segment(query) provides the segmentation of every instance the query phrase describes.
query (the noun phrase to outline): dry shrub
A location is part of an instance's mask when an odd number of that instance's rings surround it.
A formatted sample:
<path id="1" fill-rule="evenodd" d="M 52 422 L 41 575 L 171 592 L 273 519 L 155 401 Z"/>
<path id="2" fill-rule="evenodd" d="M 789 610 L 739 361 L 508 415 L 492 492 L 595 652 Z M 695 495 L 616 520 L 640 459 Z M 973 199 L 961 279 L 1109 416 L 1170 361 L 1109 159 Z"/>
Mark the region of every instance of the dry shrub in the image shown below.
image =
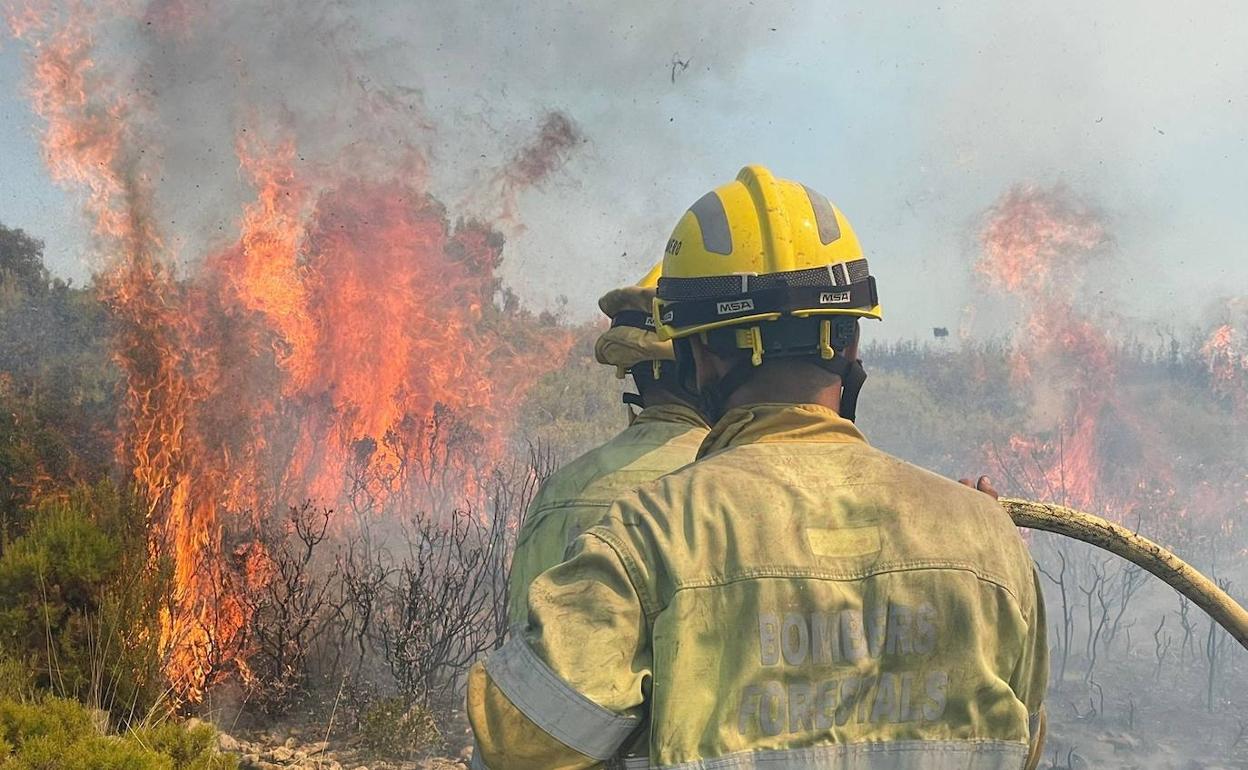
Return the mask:
<path id="1" fill-rule="evenodd" d="M 402 760 L 442 745 L 443 740 L 432 712 L 427 707 L 417 704 L 409 705 L 400 697 L 379 700 L 361 714 L 359 736 L 364 747 L 377 756 Z"/>

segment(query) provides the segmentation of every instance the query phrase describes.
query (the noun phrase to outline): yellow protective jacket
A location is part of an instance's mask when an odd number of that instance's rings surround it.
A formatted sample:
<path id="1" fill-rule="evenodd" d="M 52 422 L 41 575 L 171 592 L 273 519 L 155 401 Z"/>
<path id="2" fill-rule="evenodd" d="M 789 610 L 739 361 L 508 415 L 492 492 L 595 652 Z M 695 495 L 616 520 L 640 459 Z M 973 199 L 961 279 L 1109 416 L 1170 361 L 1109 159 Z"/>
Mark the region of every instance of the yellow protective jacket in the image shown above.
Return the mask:
<path id="1" fill-rule="evenodd" d="M 1037 759 L 1048 664 L 1043 606 L 1029 553 L 1005 511 L 986 496 L 871 449 L 854 426 L 828 409 L 810 405 L 757 405 L 730 411 L 705 440 L 699 461 L 619 499 L 603 522 L 577 539 L 568 561 L 542 574 L 531 587 L 528 624 L 470 674 L 468 708 L 478 745 L 476 766 L 500 770 L 570 770 L 597 766 L 642 727 L 649 726 L 649 766 L 679 770 L 794 770 L 812 768 L 979 770 L 1033 766 Z"/>
<path id="2" fill-rule="evenodd" d="M 584 531 L 599 522 L 616 499 L 642 485 L 692 462 L 709 429 L 701 415 L 687 405 L 661 404 L 644 408 L 630 426 L 609 441 L 565 465 L 547 480 L 534 498 L 518 534 L 509 581 L 508 613 L 512 625 L 523 624 L 529 615 L 527 603 L 529 584 L 541 573 L 563 561 L 568 546 Z"/>

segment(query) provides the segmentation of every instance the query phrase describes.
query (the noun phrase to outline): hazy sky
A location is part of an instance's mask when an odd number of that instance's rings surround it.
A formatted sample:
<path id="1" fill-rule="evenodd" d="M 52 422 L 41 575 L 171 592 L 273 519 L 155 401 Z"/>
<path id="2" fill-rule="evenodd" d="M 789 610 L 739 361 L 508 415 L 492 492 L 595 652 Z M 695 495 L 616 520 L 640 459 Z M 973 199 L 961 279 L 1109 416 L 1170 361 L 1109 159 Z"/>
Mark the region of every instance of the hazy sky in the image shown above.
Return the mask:
<path id="1" fill-rule="evenodd" d="M 707 189 L 730 179 L 744 163 L 761 162 L 830 196 L 851 218 L 878 277 L 888 320 L 872 336 L 928 336 L 932 326 L 960 327 L 981 290 L 970 272 L 979 217 L 1007 188 L 1018 183 L 1059 184 L 1101 211 L 1115 240 L 1109 258 L 1095 269 L 1089 304 L 1119 315 L 1181 328 L 1230 295 L 1248 295 L 1248 49 L 1248 16 L 1234 2 L 1078 2 L 1014 3 L 810 2 L 546 3 L 473 1 L 324 3 L 357 22 L 333 42 L 367 51 L 361 85 L 379 73 L 417 93 L 432 130 L 427 133 L 434 189 L 454 206 L 554 108 L 576 120 L 587 140 L 555 178 L 520 198 L 521 232 L 510 235 L 504 274 L 525 301 L 541 307 L 566 294 L 571 312 L 585 318 L 602 290 L 637 277 L 655 260 L 682 210 Z M 50 183 L 38 155 L 38 122 L 23 97 L 23 44 L 0 37 L 0 221 L 43 237 L 55 273 L 83 278 L 87 245 L 76 199 Z M 229 239 L 237 217 L 234 188 L 242 185 L 229 161 L 170 193 L 187 229 Z M 277 1 L 220 5 L 274 62 L 316 52 L 323 40 L 283 37 L 281 17 L 302 6 Z M 197 76 L 191 108 L 227 111 L 234 71 L 206 66 Z M 265 87 L 288 95 L 316 88 L 320 69 L 293 66 Z M 194 176 L 201 154 L 183 159 L 181 176 Z M 180 81 L 171 78 L 164 88 L 175 103 Z M 672 80 L 673 60 L 689 62 Z M 977 331 L 995 330 L 977 314 Z"/>

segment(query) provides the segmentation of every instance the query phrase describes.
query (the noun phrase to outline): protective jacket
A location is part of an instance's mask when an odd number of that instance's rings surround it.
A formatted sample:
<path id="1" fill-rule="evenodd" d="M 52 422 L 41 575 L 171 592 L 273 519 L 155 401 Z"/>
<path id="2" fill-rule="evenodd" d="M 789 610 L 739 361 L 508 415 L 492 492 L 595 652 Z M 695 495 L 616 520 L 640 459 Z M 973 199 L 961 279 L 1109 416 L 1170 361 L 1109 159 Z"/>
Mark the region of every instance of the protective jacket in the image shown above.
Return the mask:
<path id="1" fill-rule="evenodd" d="M 629 427 L 606 443 L 588 452 L 557 471 L 543 485 L 534 499 L 518 535 L 509 584 L 509 616 L 513 625 L 522 624 L 527 618 L 527 601 L 529 585 L 539 574 L 562 561 L 568 547 L 578 535 L 600 521 L 615 500 L 639 486 L 692 462 L 708 429 L 702 417 L 690 407 L 673 404 L 660 404 L 644 408 Z"/>
<path id="2" fill-rule="evenodd" d="M 569 560 L 541 575 L 531 587 L 528 624 L 469 676 L 469 713 L 478 743 L 478 765 L 500 770 L 593 768 L 644 725 L 650 727 L 650 766 L 683 770 L 731 770 L 1024 768 L 1041 731 L 1041 708 L 1048 668 L 1044 612 L 1031 559 L 1009 517 L 991 498 L 871 449 L 853 424 L 821 406 L 776 404 L 731 410 L 704 441 L 699 461 L 617 500 L 605 520 L 576 540 Z"/>

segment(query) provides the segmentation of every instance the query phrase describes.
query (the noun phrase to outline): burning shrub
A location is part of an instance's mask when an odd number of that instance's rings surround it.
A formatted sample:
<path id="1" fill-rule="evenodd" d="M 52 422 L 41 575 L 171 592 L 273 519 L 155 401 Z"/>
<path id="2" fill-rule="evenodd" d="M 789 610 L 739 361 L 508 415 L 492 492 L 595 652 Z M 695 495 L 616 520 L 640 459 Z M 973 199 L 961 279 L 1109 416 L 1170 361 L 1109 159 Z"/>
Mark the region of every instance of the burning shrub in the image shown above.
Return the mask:
<path id="1" fill-rule="evenodd" d="M 247 684 L 252 699 L 267 713 L 281 713 L 308 693 L 308 659 L 317 641 L 340 612 L 341 581 L 336 565 L 331 562 L 328 566 L 318 564 L 319 548 L 325 541 L 332 511 L 306 502 L 299 506 L 291 506 L 286 521 L 262 527 L 260 541 L 261 553 L 242 557 L 244 569 L 253 568 L 257 574 L 241 576 L 250 584 L 244 594 L 249 617 L 246 639 L 249 654 Z"/>

